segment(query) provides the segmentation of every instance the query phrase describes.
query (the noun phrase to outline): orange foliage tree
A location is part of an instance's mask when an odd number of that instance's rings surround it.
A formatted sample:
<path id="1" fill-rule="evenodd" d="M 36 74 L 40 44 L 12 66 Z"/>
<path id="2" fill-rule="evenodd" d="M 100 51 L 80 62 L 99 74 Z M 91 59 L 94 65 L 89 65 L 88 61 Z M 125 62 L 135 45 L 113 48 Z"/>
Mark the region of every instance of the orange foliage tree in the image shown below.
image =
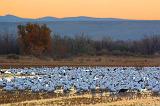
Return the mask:
<path id="1" fill-rule="evenodd" d="M 43 25 L 35 24 L 28 23 L 27 25 L 18 25 L 18 39 L 20 44 L 21 52 L 22 54 L 31 55 L 39 56 L 43 54 L 49 54 L 51 51 L 51 35 L 50 37 L 51 33 L 51 31 L 44 23 Z"/>

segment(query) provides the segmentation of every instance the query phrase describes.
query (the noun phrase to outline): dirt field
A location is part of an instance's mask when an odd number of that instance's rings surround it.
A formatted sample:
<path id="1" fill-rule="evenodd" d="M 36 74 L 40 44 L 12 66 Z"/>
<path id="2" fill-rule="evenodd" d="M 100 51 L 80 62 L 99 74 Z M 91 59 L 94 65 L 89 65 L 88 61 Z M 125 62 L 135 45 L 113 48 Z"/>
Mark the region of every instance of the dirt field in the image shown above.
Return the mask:
<path id="1" fill-rule="evenodd" d="M 159 106 L 160 104 L 160 98 L 155 98 L 147 97 L 149 98 L 141 99 L 125 100 L 126 99 L 119 101 L 118 101 L 107 103 L 98 103 L 84 104 L 68 105 L 69 106 Z M 48 106 L 54 105 L 52 104 L 53 102 L 52 98 L 51 100 L 47 100 L 33 101 L 21 103 L 14 104 L 16 105 L 20 105 L 18 106 L 23 105 L 21 106 L 26 105 L 24 106 L 28 105 L 26 106 L 39 105 L 44 105 L 46 104 Z M 87 99 L 89 98 L 85 98 L 83 99 Z M 66 103 L 61 103 L 64 104 Z M 66 106 L 67 106 L 67 105 L 63 105 Z"/>
<path id="2" fill-rule="evenodd" d="M 59 95 L 60 97 L 57 96 L 52 94 L 53 93 L 47 94 L 42 94 L 44 93 L 36 94 L 30 94 L 26 93 L 25 97 L 23 97 L 24 94 L 25 93 L 21 92 L 23 94 L 11 95 L 15 93 L 6 94 L 5 98 L 3 98 L 4 101 L 4 99 L 8 100 L 7 104 L 3 104 L 5 103 L 2 101 L 2 95 L 1 97 L 1 106 L 159 106 L 160 104 L 160 97 L 158 96 L 152 96 L 144 94 L 138 95 L 134 94 L 134 95 L 129 94 L 118 96 L 110 96 L 103 94 L 101 97 L 100 94 L 99 94 L 92 96 L 91 94 L 77 95 L 63 96 L 65 95 Z M 14 97 L 9 97 L 12 95 Z M 4 95 L 2 93 L 3 97 Z"/>
<path id="3" fill-rule="evenodd" d="M 26 91 L 28 92 L 7 92 L 0 90 L 0 106 L 36 106 L 34 105 L 43 106 L 160 106 L 160 96 L 144 95 L 134 95 L 136 94 L 131 95 L 119 96 L 121 97 L 116 96 L 110 97 L 107 95 L 102 95 L 101 97 L 98 93 L 98 96 L 93 96 L 90 94 L 82 95 L 76 96 L 78 95 L 68 95 L 49 93 L 33 93 Z M 71 59 L 54 60 L 49 58 L 47 59 L 39 59 L 31 57 L 23 56 L 22 58 L 22 56 L 18 59 L 7 59 L 6 56 L 0 56 L 0 68 L 8 68 L 13 67 L 17 68 L 24 67 L 39 67 L 46 66 L 50 67 L 61 66 L 133 66 L 137 67 L 150 66 L 160 66 L 160 57 L 135 57 L 121 56 L 123 57 L 109 56 L 90 57 L 82 56 L 84 57 L 69 58 Z"/>
<path id="4" fill-rule="evenodd" d="M 18 59 L 7 59 L 6 56 L 1 56 L 0 59 L 0 66 L 3 68 L 17 67 L 15 68 L 24 67 L 30 67 L 35 66 L 39 67 L 46 66 L 50 67 L 59 66 L 139 66 L 137 67 L 146 66 L 160 66 L 160 57 L 135 57 L 121 56 L 123 57 L 117 56 L 107 56 L 89 57 L 85 56 L 81 57 L 71 58 L 68 59 L 54 60 L 50 58 L 46 59 L 39 59 L 31 57 L 23 56 L 22 58 L 22 56 Z"/>

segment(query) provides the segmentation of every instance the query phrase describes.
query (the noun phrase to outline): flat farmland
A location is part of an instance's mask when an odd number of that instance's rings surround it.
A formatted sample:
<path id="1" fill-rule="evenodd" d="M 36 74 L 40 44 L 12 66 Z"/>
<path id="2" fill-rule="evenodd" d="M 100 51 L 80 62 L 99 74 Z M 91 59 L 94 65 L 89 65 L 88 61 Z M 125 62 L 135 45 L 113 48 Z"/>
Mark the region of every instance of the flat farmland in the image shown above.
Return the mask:
<path id="1" fill-rule="evenodd" d="M 0 66 L 3 68 L 8 68 L 12 67 L 16 68 L 29 67 L 40 67 L 45 66 L 49 67 L 62 66 L 114 66 L 127 66 L 142 67 L 147 66 L 145 67 L 152 66 L 160 66 L 160 58 L 159 56 L 141 57 L 123 56 L 86 56 L 76 57 L 65 59 L 55 59 L 57 60 L 50 58 L 40 59 L 32 57 L 26 56 L 19 56 L 19 59 L 8 59 L 7 56 L 1 56 L 0 59 Z"/>
<path id="2" fill-rule="evenodd" d="M 141 97 L 136 97 L 134 94 L 134 97 L 132 97 L 129 95 L 118 97 L 100 96 L 93 97 L 90 95 L 86 94 L 82 96 L 69 96 L 61 97 L 43 98 L 42 96 L 38 96 L 38 98 L 41 97 L 41 99 L 37 99 L 35 95 L 29 96 L 33 99 L 31 100 L 30 101 L 28 94 L 26 98 L 26 95 L 24 100 L 23 98 L 23 101 L 15 102 L 13 102 L 13 100 L 21 100 L 17 98 L 15 94 L 12 98 L 12 102 L 11 101 L 6 104 L 1 104 L 0 106 L 159 106 L 160 104 L 160 97 L 156 97 L 148 96 L 141 95 Z M 14 97 L 16 98 L 13 98 Z M 36 98 L 33 98 L 34 97 Z M 27 99 L 28 98 L 28 101 Z"/>
<path id="3" fill-rule="evenodd" d="M 40 69 L 35 70 L 34 67 L 58 67 L 71 66 L 71 68 L 63 69 L 70 73 L 73 67 L 78 67 L 87 73 L 88 73 L 88 69 L 86 69 L 89 65 L 90 69 L 97 67 L 112 67 L 111 69 L 115 67 L 119 67 L 118 73 L 122 73 L 121 75 L 115 74 L 118 76 L 128 75 L 123 73 L 123 70 L 130 75 L 135 75 L 129 73 L 133 71 L 129 67 L 135 67 L 135 70 L 140 70 L 137 72 L 141 72 L 147 73 L 142 69 L 145 67 L 153 67 L 153 69 L 149 68 L 147 72 L 155 76 L 151 78 L 158 78 L 158 80 L 151 80 L 151 88 L 155 83 L 159 86 L 159 76 L 160 57 L 146 57 L 116 56 L 91 56 L 93 57 L 86 56 L 64 59 L 56 59 L 46 58 L 40 59 L 28 56 L 19 56 L 19 59 L 10 59 L 5 56 L 0 56 L 0 68 L 7 73 L 0 75 L 0 79 L 9 86 L 4 86 L 4 85 L 0 87 L 0 106 L 39 106 L 160 106 L 160 98 L 159 94 L 155 94 L 151 92 L 145 92 L 143 88 L 141 92 L 127 92 L 121 93 L 111 94 L 107 91 L 101 92 L 102 91 L 91 92 L 83 92 L 83 94 L 77 94 L 74 90 L 67 93 L 61 92 L 56 90 L 56 89 L 60 90 L 58 86 L 56 88 L 54 92 L 47 92 L 45 91 L 41 92 L 37 92 L 37 89 L 32 88 L 32 89 L 19 90 L 26 86 L 16 85 L 18 80 L 18 85 L 19 83 L 26 84 L 22 81 L 30 81 L 28 82 L 36 81 L 40 81 L 47 78 L 47 82 L 55 82 L 53 81 L 49 81 L 56 78 L 52 77 L 55 73 L 50 74 L 51 70 L 46 68 Z M 139 75 L 132 78 L 141 82 L 141 79 L 139 79 Z M 146 76 L 141 76 L 143 80 L 145 84 Z M 7 74 L 10 69 L 12 73 Z M 99 78 L 103 77 L 97 73 Z M 120 81 L 124 82 L 119 78 L 116 79 Z M 129 69 L 126 71 L 126 65 Z M 109 82 L 112 80 L 103 80 Z M 48 85 L 42 89 L 45 90 Z M 116 70 L 111 70 L 107 72 L 115 71 Z M 154 69 L 154 66 L 158 66 L 158 67 Z M 9 82 L 14 78 L 13 82 Z M 87 80 L 91 77 L 86 77 Z M 119 89 L 119 86 L 114 88 Z M 155 70 L 158 73 L 154 73 Z M 114 73 L 108 75 L 114 75 Z M 151 90 L 157 90 L 156 88 Z M 85 74 L 81 76 L 86 76 Z M 41 88 L 43 86 L 38 86 Z M 129 81 L 128 83 L 133 82 Z M 32 67 L 31 69 L 28 67 Z M 16 68 L 14 69 L 12 70 L 12 68 Z M 108 69 L 104 69 L 104 71 Z M 94 71 L 95 73 L 98 71 Z M 65 74 L 63 73 L 61 76 Z M 105 85 L 108 87 L 109 85 Z M 133 87 L 129 87 L 130 89 Z M 141 87 L 137 89 L 141 89 Z M 89 79 L 92 80 L 93 78 Z M 76 72 L 78 71 L 73 71 Z M 97 80 L 97 75 L 96 78 Z"/>
<path id="4" fill-rule="evenodd" d="M 144 67 L 140 68 L 134 67 L 70 67 L 40 68 L 36 68 L 32 67 L 32 68 L 5 69 L 1 71 L 4 72 L 0 78 L 0 105 L 5 106 L 48 106 L 108 106 L 160 106 L 160 76 L 159 78 L 160 72 L 160 67 Z"/>

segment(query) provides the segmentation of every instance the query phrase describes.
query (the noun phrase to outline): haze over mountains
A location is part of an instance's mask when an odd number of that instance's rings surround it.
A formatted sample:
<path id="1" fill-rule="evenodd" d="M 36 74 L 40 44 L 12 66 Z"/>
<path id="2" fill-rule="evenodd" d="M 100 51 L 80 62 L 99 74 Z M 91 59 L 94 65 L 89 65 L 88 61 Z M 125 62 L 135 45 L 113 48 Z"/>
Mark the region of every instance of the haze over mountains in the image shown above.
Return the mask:
<path id="1" fill-rule="evenodd" d="M 47 24 L 54 33 L 59 34 L 63 36 L 65 35 L 68 36 L 74 36 L 79 35 L 83 33 L 89 36 L 94 39 L 103 39 L 103 37 L 107 37 L 109 36 L 113 38 L 114 39 L 120 39 L 125 40 L 130 39 L 135 40 L 133 39 L 138 39 L 142 38 L 147 35 L 147 36 L 151 36 L 155 34 L 160 35 L 160 21 L 158 20 L 129 20 L 125 19 L 109 18 L 101 18 L 83 17 L 85 16 L 77 17 L 60 18 L 50 17 L 46 17 L 34 19 L 27 18 L 23 18 L 11 15 L 7 15 L 5 16 L 0 16 L 0 32 L 3 33 L 7 32 L 8 33 L 12 33 L 14 37 L 15 36 L 17 32 L 17 25 L 22 24 L 24 24 L 30 22 L 43 24 L 43 23 Z"/>

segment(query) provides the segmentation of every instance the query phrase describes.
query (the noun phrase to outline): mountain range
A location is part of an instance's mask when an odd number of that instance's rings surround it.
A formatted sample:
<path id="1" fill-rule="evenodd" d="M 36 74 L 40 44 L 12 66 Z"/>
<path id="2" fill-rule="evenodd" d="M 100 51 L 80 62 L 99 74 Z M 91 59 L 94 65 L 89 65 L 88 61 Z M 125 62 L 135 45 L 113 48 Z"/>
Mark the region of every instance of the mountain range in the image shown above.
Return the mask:
<path id="1" fill-rule="evenodd" d="M 34 19 L 28 18 L 23 18 L 12 15 L 7 15 L 3 16 L 0 16 L 0 22 L 48 22 L 63 21 L 121 21 L 126 19 L 111 18 L 96 18 L 83 16 L 75 17 L 58 18 L 54 17 L 49 17 L 51 16 Z"/>
<path id="2" fill-rule="evenodd" d="M 144 37 L 145 36 L 151 36 L 155 34 L 158 35 L 160 35 L 160 20 L 131 20 L 127 19 L 109 18 L 101 18 L 85 17 L 86 16 L 75 17 L 60 18 L 52 17 L 44 17 L 35 19 L 27 18 L 23 18 L 12 15 L 8 15 L 4 16 L 0 16 L 0 35 L 6 35 L 2 33 L 10 33 L 15 38 L 17 34 L 17 25 L 22 24 L 24 24 L 30 22 L 42 24 L 46 24 L 52 31 L 54 34 L 58 34 L 64 36 L 69 36 L 73 37 L 77 35 L 79 35 L 83 33 L 90 37 L 94 39 L 102 39 L 105 37 L 110 37 L 114 39 L 126 40 L 130 39 L 131 40 L 140 39 Z"/>

